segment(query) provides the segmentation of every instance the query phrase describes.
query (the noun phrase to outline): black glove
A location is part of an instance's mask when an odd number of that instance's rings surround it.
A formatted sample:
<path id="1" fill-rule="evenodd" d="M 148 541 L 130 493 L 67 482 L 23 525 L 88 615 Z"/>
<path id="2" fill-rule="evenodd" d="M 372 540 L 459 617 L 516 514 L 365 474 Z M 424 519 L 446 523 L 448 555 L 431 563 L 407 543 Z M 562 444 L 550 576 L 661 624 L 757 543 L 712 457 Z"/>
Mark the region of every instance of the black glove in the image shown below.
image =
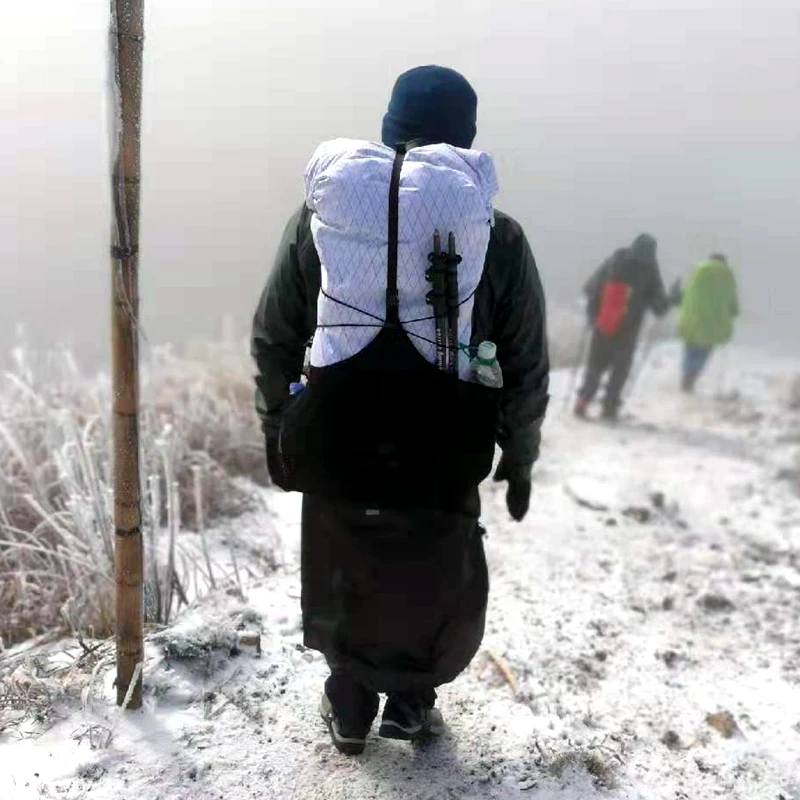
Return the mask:
<path id="1" fill-rule="evenodd" d="M 499 482 L 506 481 L 508 484 L 506 496 L 506 502 L 509 513 L 513 520 L 519 522 L 525 517 L 529 509 L 532 486 L 529 466 L 509 463 L 503 455 L 500 461 L 494 476 L 494 481 Z"/>
<path id="2" fill-rule="evenodd" d="M 266 442 L 266 455 L 268 472 L 273 485 L 277 486 L 285 491 L 287 491 L 283 466 L 283 462 L 279 450 L 278 441 L 278 437 L 267 437 Z"/>
<path id="3" fill-rule="evenodd" d="M 671 288 L 668 298 L 669 304 L 672 306 L 677 306 L 681 304 L 683 296 L 681 279 L 676 279 Z"/>

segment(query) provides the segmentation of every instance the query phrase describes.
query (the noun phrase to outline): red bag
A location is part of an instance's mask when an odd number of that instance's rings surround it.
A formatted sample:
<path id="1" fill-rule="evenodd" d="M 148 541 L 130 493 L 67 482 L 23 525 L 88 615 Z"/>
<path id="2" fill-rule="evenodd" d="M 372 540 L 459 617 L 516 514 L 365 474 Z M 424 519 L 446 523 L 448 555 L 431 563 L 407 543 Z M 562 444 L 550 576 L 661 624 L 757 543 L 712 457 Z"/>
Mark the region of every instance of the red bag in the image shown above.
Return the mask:
<path id="1" fill-rule="evenodd" d="M 630 285 L 620 281 L 608 281 L 603 287 L 599 311 L 595 324 L 599 331 L 608 336 L 614 335 L 619 329 L 621 324 L 627 313 L 631 289 Z"/>

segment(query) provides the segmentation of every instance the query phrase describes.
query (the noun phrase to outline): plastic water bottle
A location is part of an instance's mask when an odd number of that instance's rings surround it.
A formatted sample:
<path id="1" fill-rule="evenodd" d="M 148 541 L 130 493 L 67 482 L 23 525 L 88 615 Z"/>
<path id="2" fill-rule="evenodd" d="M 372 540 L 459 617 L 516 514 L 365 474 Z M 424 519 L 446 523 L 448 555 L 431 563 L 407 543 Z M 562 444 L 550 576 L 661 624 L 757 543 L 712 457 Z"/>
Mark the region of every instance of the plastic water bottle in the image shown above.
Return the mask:
<path id="1" fill-rule="evenodd" d="M 484 386 L 492 388 L 502 388 L 503 384 L 503 377 L 501 368 L 496 357 L 496 346 L 493 342 L 485 341 L 480 343 L 476 356 L 471 361 L 471 369 L 474 380 Z"/>

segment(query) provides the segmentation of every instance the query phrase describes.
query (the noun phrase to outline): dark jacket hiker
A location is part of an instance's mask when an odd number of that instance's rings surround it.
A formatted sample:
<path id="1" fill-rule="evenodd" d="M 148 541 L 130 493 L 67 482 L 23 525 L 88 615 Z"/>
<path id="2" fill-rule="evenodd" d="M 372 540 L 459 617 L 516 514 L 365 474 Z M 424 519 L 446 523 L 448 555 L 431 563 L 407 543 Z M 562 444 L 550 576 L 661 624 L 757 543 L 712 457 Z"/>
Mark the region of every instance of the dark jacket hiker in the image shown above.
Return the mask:
<path id="1" fill-rule="evenodd" d="M 437 728 L 434 687 L 453 679 L 468 665 L 482 639 L 488 590 L 487 571 L 478 519 L 480 508 L 477 484 L 453 458 L 448 469 L 432 471 L 431 463 L 447 465 L 447 453 L 455 446 L 472 461 L 471 433 L 489 428 L 489 450 L 498 443 L 503 453 L 496 479 L 507 481 L 510 515 L 520 520 L 528 510 L 531 470 L 538 455 L 541 424 L 547 404 L 548 367 L 543 295 L 534 259 L 522 230 L 511 218 L 497 212 L 473 306 L 471 344 L 493 340 L 504 375 L 496 404 L 464 399 L 474 389 L 449 383 L 415 351 L 401 325 L 387 322 L 369 346 L 343 363 L 312 371 L 300 403 L 290 397 L 289 386 L 300 379 L 307 343 L 317 330 L 322 271 L 312 232 L 312 211 L 304 206 L 290 219 L 254 319 L 252 349 L 257 366 L 257 407 L 266 437 L 268 465 L 275 484 L 305 489 L 302 523 L 302 606 L 305 644 L 325 653 L 332 671 L 323 701 L 323 715 L 339 750 L 358 753 L 377 710 L 377 691 L 390 693 L 380 734 L 396 738 L 414 738 Z M 393 145 L 413 138 L 469 146 L 474 135 L 476 100 L 470 86 L 457 72 L 431 67 L 414 70 L 398 79 L 384 124 L 384 142 Z M 319 453 L 318 475 L 303 474 L 286 456 L 286 446 Z M 430 444 L 411 462 L 403 439 L 438 434 L 448 429 L 447 448 Z M 363 432 L 378 430 L 387 440 L 387 458 L 382 454 Z M 473 474 L 482 476 L 492 460 L 483 453 Z M 445 388 L 433 398 L 419 393 L 439 385 Z M 392 391 L 400 371 L 404 391 Z M 313 429 L 326 428 L 322 440 Z M 472 419 L 458 415 L 471 408 Z"/>
<path id="2" fill-rule="evenodd" d="M 666 293 L 656 256 L 657 241 L 648 234 L 640 234 L 630 247 L 619 249 L 599 267 L 583 287 L 587 302 L 588 321 L 593 331 L 587 365 L 575 410 L 582 417 L 598 390 L 604 373 L 610 371 L 603 403 L 604 418 L 615 419 L 621 403 L 622 391 L 629 375 L 644 316 L 648 310 L 659 316 L 666 314 L 670 307 L 680 301 L 680 288 L 676 285 L 669 297 Z"/>

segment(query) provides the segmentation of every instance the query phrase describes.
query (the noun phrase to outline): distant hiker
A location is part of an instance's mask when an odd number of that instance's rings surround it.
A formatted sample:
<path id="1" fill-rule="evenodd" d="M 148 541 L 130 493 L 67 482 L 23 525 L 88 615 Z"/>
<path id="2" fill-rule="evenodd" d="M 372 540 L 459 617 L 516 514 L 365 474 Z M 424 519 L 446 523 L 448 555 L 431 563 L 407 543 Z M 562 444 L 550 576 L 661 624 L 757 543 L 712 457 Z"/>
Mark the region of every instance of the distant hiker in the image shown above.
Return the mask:
<path id="1" fill-rule="evenodd" d="M 257 365 L 257 409 L 262 419 L 270 475 L 277 486 L 303 492 L 301 563 L 304 643 L 325 654 L 330 669 L 320 709 L 338 751 L 359 754 L 378 710 L 380 693 L 388 694 L 380 728 L 382 737 L 409 740 L 440 733 L 444 722 L 435 704 L 437 687 L 456 678 L 476 653 L 483 635 L 488 593 L 487 567 L 483 549 L 478 484 L 490 472 L 496 443 L 503 450 L 494 480 L 507 482 L 506 502 L 511 518 L 521 521 L 529 509 L 532 467 L 538 456 L 541 426 L 548 400 L 548 365 L 544 298 L 535 262 L 523 231 L 513 219 L 491 208 L 497 185 L 491 157 L 470 149 L 476 132 L 477 95 L 463 76 L 449 69 L 430 65 L 410 70 L 397 79 L 383 124 L 383 144 L 338 139 L 320 146 L 306 170 L 306 204 L 290 219 L 254 319 L 252 352 Z M 305 350 L 313 336 L 307 385 L 300 382 Z"/>
<path id="2" fill-rule="evenodd" d="M 616 420 L 620 408 L 622 392 L 629 375 L 643 319 L 648 309 L 661 317 L 672 307 L 680 302 L 680 286 L 677 282 L 667 297 L 656 256 L 657 244 L 655 238 L 648 234 L 640 234 L 630 247 L 617 250 L 595 272 L 584 287 L 587 303 L 588 322 L 593 331 L 588 360 L 575 408 L 575 415 L 585 417 L 589 405 L 597 393 L 603 374 L 610 372 L 605 391 L 602 415 L 605 420 Z"/>
<path id="3" fill-rule="evenodd" d="M 735 278 L 724 255 L 716 253 L 694 268 L 684 292 L 679 315 L 679 333 L 684 342 L 684 354 L 682 368 L 682 389 L 686 392 L 692 392 L 699 377 L 705 367 L 714 348 L 727 343 L 732 336 L 734 319 L 739 313 L 738 291 Z"/>

